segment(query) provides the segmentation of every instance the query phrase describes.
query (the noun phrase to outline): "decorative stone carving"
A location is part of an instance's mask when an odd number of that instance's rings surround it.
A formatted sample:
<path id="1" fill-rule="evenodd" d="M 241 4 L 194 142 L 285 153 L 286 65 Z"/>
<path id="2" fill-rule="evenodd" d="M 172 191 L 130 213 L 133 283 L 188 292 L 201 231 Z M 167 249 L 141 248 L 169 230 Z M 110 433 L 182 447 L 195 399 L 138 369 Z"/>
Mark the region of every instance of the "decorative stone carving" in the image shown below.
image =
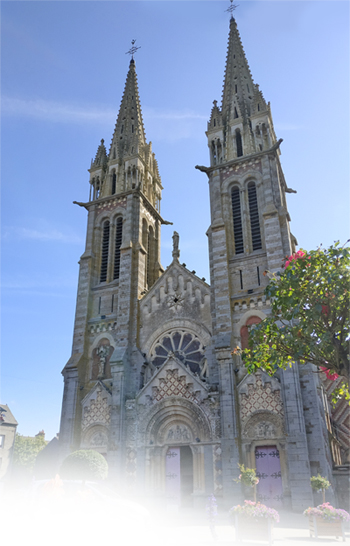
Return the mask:
<path id="1" fill-rule="evenodd" d="M 280 387 L 276 379 L 268 378 L 264 383 L 261 373 L 257 373 L 243 381 L 244 385 L 240 389 L 240 410 L 242 422 L 245 422 L 255 412 L 264 410 L 278 415 L 283 416 L 283 405 L 280 393 Z"/>
<path id="2" fill-rule="evenodd" d="M 107 391 L 103 390 L 103 387 L 99 384 L 96 390 L 96 394 L 94 393 L 90 395 L 92 396 L 95 394 L 95 397 L 89 400 L 85 398 L 83 401 L 83 407 L 82 430 L 84 430 L 88 427 L 96 423 L 100 423 L 102 424 L 109 425 L 110 421 L 110 414 L 111 408 L 109 404 L 109 400 L 110 396 Z"/>
<path id="3" fill-rule="evenodd" d="M 192 436 L 188 428 L 184 426 L 177 425 L 170 428 L 167 435 L 167 441 L 172 442 L 191 442 L 192 440 Z"/>
<path id="4" fill-rule="evenodd" d="M 223 489 L 222 480 L 222 450 L 220 445 L 214 445 L 213 448 L 213 455 L 214 477 L 214 495 L 217 494 L 222 494 L 222 487 Z"/>
<path id="5" fill-rule="evenodd" d="M 172 309 L 177 312 L 178 311 L 183 307 L 185 299 L 179 292 L 175 292 L 175 294 L 169 294 L 166 298 L 166 303 L 170 310 L 171 309 Z"/>
<path id="6" fill-rule="evenodd" d="M 178 368 L 173 370 L 167 370 L 165 379 L 159 379 L 159 387 L 154 387 L 154 394 L 153 398 L 157 401 L 159 401 L 166 397 L 175 396 L 180 396 L 197 402 L 198 404 L 199 401 L 194 393 L 192 392 L 193 384 L 189 384 L 186 380 L 186 375 L 179 376 L 179 372 Z"/>
<path id="7" fill-rule="evenodd" d="M 280 437 L 284 435 L 283 423 L 281 416 L 268 412 L 263 411 L 255 414 L 247 421 L 243 429 L 243 437 L 255 439 L 269 439 L 276 438 Z"/>
<path id="8" fill-rule="evenodd" d="M 92 436 L 90 440 L 90 445 L 93 447 L 100 447 L 107 446 L 108 441 L 107 436 L 107 435 L 100 431 L 99 431 Z"/>

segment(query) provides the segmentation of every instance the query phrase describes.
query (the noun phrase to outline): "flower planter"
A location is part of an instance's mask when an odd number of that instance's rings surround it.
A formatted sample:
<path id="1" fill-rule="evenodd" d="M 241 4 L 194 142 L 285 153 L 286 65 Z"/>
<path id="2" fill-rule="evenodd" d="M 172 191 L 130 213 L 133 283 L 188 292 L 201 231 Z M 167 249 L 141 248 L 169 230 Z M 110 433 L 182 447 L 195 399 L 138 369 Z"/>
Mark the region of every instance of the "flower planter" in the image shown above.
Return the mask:
<path id="1" fill-rule="evenodd" d="M 345 542 L 344 528 L 343 521 L 341 520 L 328 521 L 322 518 L 315 516 L 309 516 L 309 521 L 310 537 L 315 536 L 315 538 L 322 537 L 342 537 Z"/>
<path id="2" fill-rule="evenodd" d="M 236 541 L 253 540 L 263 541 L 273 544 L 273 526 L 274 522 L 269 518 L 252 518 L 239 514 L 235 514 L 235 519 Z"/>

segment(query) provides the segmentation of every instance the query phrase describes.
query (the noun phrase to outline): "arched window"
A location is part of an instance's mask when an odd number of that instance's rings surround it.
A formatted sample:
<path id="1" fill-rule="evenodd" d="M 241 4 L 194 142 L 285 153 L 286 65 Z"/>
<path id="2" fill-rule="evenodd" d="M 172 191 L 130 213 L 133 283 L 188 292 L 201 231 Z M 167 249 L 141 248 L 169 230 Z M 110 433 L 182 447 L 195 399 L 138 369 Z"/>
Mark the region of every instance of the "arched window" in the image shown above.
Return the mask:
<path id="1" fill-rule="evenodd" d="M 145 250 L 148 251 L 148 230 L 147 223 L 145 219 L 143 219 L 142 224 L 142 244 Z M 145 261 L 145 270 L 144 283 L 145 287 L 147 286 L 148 274 L 148 255 Z"/>
<path id="2" fill-rule="evenodd" d="M 234 187 L 231 192 L 232 207 L 233 221 L 234 237 L 235 247 L 235 254 L 240 254 L 244 252 L 243 239 L 242 220 L 240 198 L 240 192 L 238 187 Z"/>
<path id="3" fill-rule="evenodd" d="M 115 194 L 116 190 L 116 173 L 117 172 L 113 171 L 112 178 L 112 194 Z"/>
<path id="4" fill-rule="evenodd" d="M 241 346 L 242 350 L 248 348 L 249 346 L 249 331 L 251 326 L 255 324 L 259 324 L 261 322 L 261 318 L 256 316 L 252 316 L 247 320 L 246 324 L 242 327 L 240 331 L 241 339 Z"/>
<path id="5" fill-rule="evenodd" d="M 237 157 L 239 157 L 243 155 L 242 139 L 241 134 L 241 133 L 239 129 L 236 129 L 236 139 Z"/>
<path id="6" fill-rule="evenodd" d="M 153 283 L 154 269 L 154 231 L 151 225 L 149 228 L 148 240 L 147 257 L 147 284 L 149 289 L 152 285 Z"/>
<path id="7" fill-rule="evenodd" d="M 114 273 L 113 278 L 115 279 L 119 279 L 120 273 L 120 249 L 122 242 L 122 233 L 123 221 L 122 217 L 118 217 L 116 224 L 115 245 L 114 266 Z"/>
<path id="8" fill-rule="evenodd" d="M 101 256 L 101 265 L 100 278 L 100 282 L 105 282 L 107 279 L 108 257 L 109 249 L 110 223 L 109 221 L 105 221 L 103 225 L 102 249 Z"/>
<path id="9" fill-rule="evenodd" d="M 248 186 L 248 196 L 249 204 L 250 220 L 251 228 L 252 246 L 253 250 L 258 250 L 262 248 L 261 234 L 260 230 L 259 213 L 258 208 L 256 187 L 254 182 L 250 182 Z"/>

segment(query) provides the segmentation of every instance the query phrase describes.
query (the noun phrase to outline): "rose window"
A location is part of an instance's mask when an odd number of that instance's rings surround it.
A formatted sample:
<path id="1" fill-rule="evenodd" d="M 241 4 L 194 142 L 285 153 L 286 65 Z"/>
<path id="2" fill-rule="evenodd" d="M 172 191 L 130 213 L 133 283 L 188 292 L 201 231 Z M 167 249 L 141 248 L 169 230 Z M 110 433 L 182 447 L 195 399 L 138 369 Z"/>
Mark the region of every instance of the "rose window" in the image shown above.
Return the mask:
<path id="1" fill-rule="evenodd" d="M 168 333 L 159 339 L 153 347 L 151 354 L 152 363 L 158 367 L 162 365 L 171 354 L 172 354 L 179 360 L 190 368 L 193 373 L 200 373 L 200 368 L 199 363 L 203 360 L 205 348 L 199 338 L 194 334 L 184 330 L 176 330 Z"/>

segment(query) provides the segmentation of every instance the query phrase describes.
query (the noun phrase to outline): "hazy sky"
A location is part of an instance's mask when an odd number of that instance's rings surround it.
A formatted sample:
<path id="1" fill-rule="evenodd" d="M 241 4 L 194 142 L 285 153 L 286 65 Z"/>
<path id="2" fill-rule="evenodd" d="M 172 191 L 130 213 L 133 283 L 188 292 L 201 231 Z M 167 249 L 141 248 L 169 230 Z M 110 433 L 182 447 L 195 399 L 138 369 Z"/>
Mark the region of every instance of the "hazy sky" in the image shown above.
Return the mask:
<path id="1" fill-rule="evenodd" d="M 161 208 L 162 216 L 175 224 L 162 227 L 162 265 L 171 263 L 171 237 L 174 229 L 180 233 L 181 262 L 209 280 L 206 230 L 210 221 L 207 176 L 194 169 L 195 164 L 208 165 L 209 161 L 205 132 L 214 99 L 221 100 L 229 26 L 228 1 L 112 1 L 1 1 L 2 166 L 2 378 L 1 403 L 8 404 L 19 423 L 18 432 L 31 436 L 44 429 L 49 440 L 58 432 L 63 386 L 61 371 L 70 356 L 78 273 L 78 260 L 84 249 L 86 212 L 71 202 L 88 200 L 90 160 L 95 155 L 100 139 L 104 137 L 108 150 L 122 95 L 129 63 L 128 51 L 132 38 L 141 47 L 135 58 L 147 141 L 152 140 L 164 188 Z M 291 228 L 301 247 L 311 249 L 322 243 L 326 246 L 339 238 L 343 243 L 349 237 L 349 3 L 345 1 L 237 1 L 236 19 L 253 77 L 271 106 L 277 138 L 283 138 L 281 161 L 288 186 L 299 192 L 288 196 Z"/>

